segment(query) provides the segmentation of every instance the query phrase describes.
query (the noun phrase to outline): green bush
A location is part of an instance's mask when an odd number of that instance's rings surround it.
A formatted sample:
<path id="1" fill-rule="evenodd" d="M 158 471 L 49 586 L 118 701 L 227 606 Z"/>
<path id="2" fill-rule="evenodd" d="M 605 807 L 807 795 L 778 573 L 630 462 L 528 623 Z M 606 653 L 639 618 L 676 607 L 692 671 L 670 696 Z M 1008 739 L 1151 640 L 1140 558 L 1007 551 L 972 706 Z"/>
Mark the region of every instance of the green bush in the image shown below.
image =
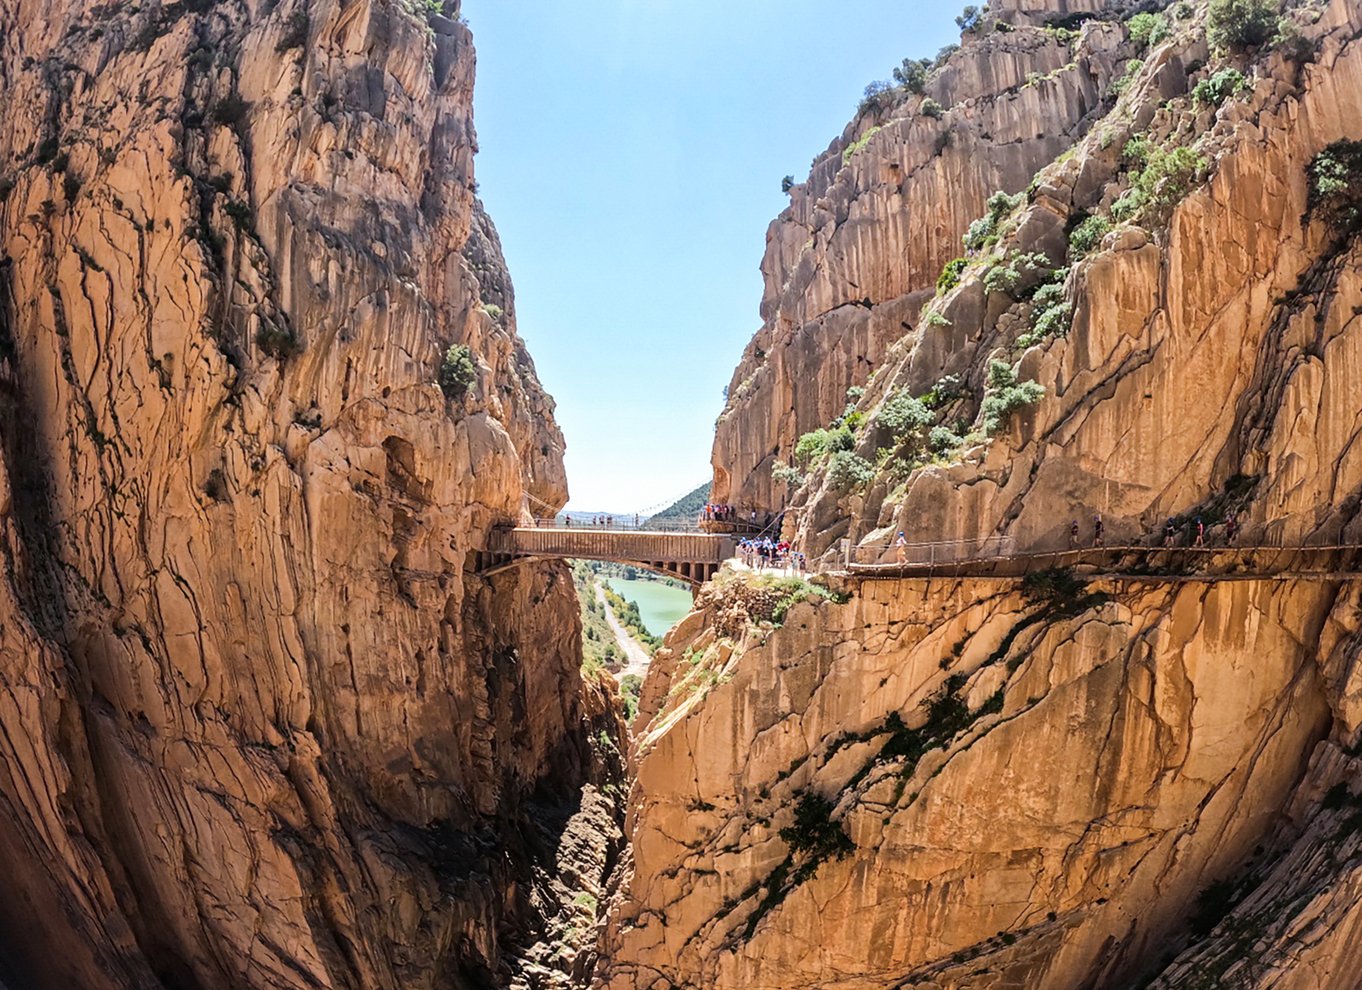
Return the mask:
<path id="1" fill-rule="evenodd" d="M 1022 193 L 1010 195 L 998 190 L 986 201 L 986 212 L 984 216 L 972 222 L 963 239 L 964 247 L 969 251 L 977 251 L 990 246 L 997 241 L 999 228 L 1003 220 L 1013 212 L 1021 203 L 1024 197 Z"/>
<path id="2" fill-rule="evenodd" d="M 901 446 L 910 446 L 914 452 L 920 449 L 926 438 L 927 432 L 934 423 L 934 416 L 925 403 L 909 394 L 906 390 L 898 390 L 883 403 L 875 414 L 874 423 L 876 428 L 889 434 Z"/>
<path id="3" fill-rule="evenodd" d="M 874 478 L 874 467 L 870 462 L 849 450 L 842 450 L 834 453 L 830 460 L 827 475 L 830 483 L 837 489 L 844 492 L 862 488 Z"/>
<path id="4" fill-rule="evenodd" d="M 1154 146 L 1146 134 L 1137 134 L 1129 139 L 1122 150 L 1122 157 L 1132 168 L 1141 169 L 1146 166 Z"/>
<path id="5" fill-rule="evenodd" d="M 1011 256 L 1004 262 L 995 265 L 986 272 L 984 279 L 985 290 L 990 293 L 1006 294 L 1019 301 L 1027 298 L 1035 292 L 1037 287 L 1052 279 L 1055 273 L 1045 255 L 1040 253 L 1019 254 Z"/>
<path id="6" fill-rule="evenodd" d="M 1362 226 L 1362 141 L 1339 141 L 1328 146 L 1313 159 L 1307 170 L 1309 185 L 1309 210 L 1339 231 L 1352 231 Z"/>
<path id="7" fill-rule="evenodd" d="M 875 126 L 867 129 L 849 146 L 843 152 L 843 165 L 847 164 L 852 158 L 857 153 L 865 147 L 869 142 L 882 128 L 881 126 Z"/>
<path id="8" fill-rule="evenodd" d="M 976 31 L 982 22 L 983 12 L 977 5 L 967 5 L 961 14 L 955 18 L 955 22 L 963 33 L 970 33 Z"/>
<path id="9" fill-rule="evenodd" d="M 921 401 L 930 409 L 937 410 L 949 403 L 966 396 L 967 392 L 961 377 L 955 374 L 948 374 L 939 379 L 928 392 L 921 397 Z"/>
<path id="10" fill-rule="evenodd" d="M 214 122 L 227 127 L 236 127 L 244 121 L 250 105 L 237 94 L 233 93 L 222 98 L 214 105 L 210 113 L 210 117 Z"/>
<path id="11" fill-rule="evenodd" d="M 922 94 L 924 90 L 928 72 L 932 66 L 932 61 L 928 59 L 913 59 L 909 58 L 903 60 L 901 66 L 893 70 L 893 79 L 906 91 L 913 94 Z"/>
<path id="12" fill-rule="evenodd" d="M 1266 43 L 1276 35 L 1279 27 L 1279 3 L 1274 0 L 1211 0 L 1208 11 L 1207 24 L 1207 37 L 1212 47 L 1221 50 L 1240 51 Z"/>
<path id="13" fill-rule="evenodd" d="M 1163 215 L 1185 197 L 1193 187 L 1201 182 L 1208 167 L 1208 161 L 1194 148 L 1183 146 L 1170 150 L 1156 149 L 1150 153 L 1147 166 L 1142 170 L 1135 184 L 1145 198 L 1142 212 Z"/>
<path id="14" fill-rule="evenodd" d="M 787 175 L 782 179 L 781 186 L 782 192 L 788 195 L 794 187 L 796 183 L 793 175 Z"/>
<path id="15" fill-rule="evenodd" d="M 1131 189 L 1125 193 L 1113 203 L 1111 212 L 1113 217 L 1118 223 L 1132 221 L 1138 217 L 1143 208 L 1145 199 L 1143 193 L 1137 189 Z"/>
<path id="16" fill-rule="evenodd" d="M 969 262 L 964 257 L 954 259 L 946 264 L 938 278 L 936 285 L 938 293 L 946 293 L 957 287 Z"/>
<path id="17" fill-rule="evenodd" d="M 852 450 L 855 442 L 852 430 L 844 425 L 836 429 L 819 429 L 802 435 L 796 443 L 795 450 L 796 461 L 806 465 L 826 454 Z"/>
<path id="18" fill-rule="evenodd" d="M 451 399 L 462 398 L 476 378 L 476 367 L 474 363 L 471 350 L 467 345 L 457 344 L 450 346 L 446 352 L 438 374 L 438 384 L 446 396 Z"/>
<path id="19" fill-rule="evenodd" d="M 1243 74 L 1233 67 L 1227 67 L 1200 81 L 1194 88 L 1192 94 L 1194 101 L 1200 104 L 1218 107 L 1227 99 L 1249 88 L 1249 84 Z"/>
<path id="20" fill-rule="evenodd" d="M 1127 27 L 1130 39 L 1141 51 L 1147 48 L 1152 44 L 1156 44 L 1167 36 L 1168 26 L 1166 18 L 1160 14 L 1143 12 L 1132 16 L 1127 23 Z"/>
<path id="21" fill-rule="evenodd" d="M 1038 402 L 1045 394 L 1044 388 L 1034 381 L 1018 382 L 1012 367 L 1003 362 L 994 360 L 990 365 L 988 380 L 988 390 L 981 405 L 984 433 L 993 437 L 1006 426 L 1015 412 Z"/>
<path id="22" fill-rule="evenodd" d="M 297 336 L 290 328 L 273 325 L 263 325 L 256 334 L 256 342 L 259 347 L 268 354 L 278 359 L 283 360 L 302 351 L 302 343 Z"/>
<path id="23" fill-rule="evenodd" d="M 290 14 L 285 22 L 284 31 L 279 41 L 276 45 L 276 52 L 281 53 L 304 46 L 307 40 L 310 28 L 310 18 L 307 10 L 297 10 Z"/>
<path id="24" fill-rule="evenodd" d="M 253 213 L 249 205 L 241 201 L 229 200 L 223 207 L 224 211 L 233 221 L 238 230 L 245 232 L 250 229 L 253 219 Z"/>
<path id="25" fill-rule="evenodd" d="M 886 109 L 892 106 L 896 99 L 895 87 L 887 81 L 877 79 L 866 86 L 861 100 L 858 105 L 858 112 L 863 114 L 868 112 Z"/>
<path id="26" fill-rule="evenodd" d="M 805 869 L 813 868 L 805 875 L 811 876 L 818 864 L 831 857 L 842 859 L 856 848 L 839 823 L 832 820 L 833 805 L 828 799 L 815 792 L 804 792 L 796 804 L 793 823 L 779 831 L 779 837 L 790 846 L 792 853 L 804 853 L 809 861 Z"/>
<path id="27" fill-rule="evenodd" d="M 1070 234 L 1069 245 L 1071 258 L 1077 260 L 1089 254 L 1099 246 L 1103 238 L 1111 228 L 1110 221 L 1100 215 L 1091 215 L 1078 224 Z"/>
<path id="28" fill-rule="evenodd" d="M 928 448 L 933 454 L 944 455 L 959 448 L 964 443 L 964 439 L 945 426 L 937 426 L 932 428 L 928 436 L 927 443 Z"/>
<path id="29" fill-rule="evenodd" d="M 795 466 L 780 462 L 776 462 L 772 467 L 772 478 L 775 483 L 784 485 L 791 489 L 797 488 L 804 483 L 804 476 Z"/>
<path id="30" fill-rule="evenodd" d="M 920 107 L 920 111 L 922 115 L 932 119 L 941 119 L 944 115 L 945 111 L 941 104 L 929 97 L 924 99 Z"/>
<path id="31" fill-rule="evenodd" d="M 1133 82 L 1137 74 L 1142 70 L 1144 63 L 1143 59 L 1136 58 L 1128 61 L 1122 76 L 1113 83 L 1111 88 L 1112 92 L 1118 96 L 1124 93 Z"/>

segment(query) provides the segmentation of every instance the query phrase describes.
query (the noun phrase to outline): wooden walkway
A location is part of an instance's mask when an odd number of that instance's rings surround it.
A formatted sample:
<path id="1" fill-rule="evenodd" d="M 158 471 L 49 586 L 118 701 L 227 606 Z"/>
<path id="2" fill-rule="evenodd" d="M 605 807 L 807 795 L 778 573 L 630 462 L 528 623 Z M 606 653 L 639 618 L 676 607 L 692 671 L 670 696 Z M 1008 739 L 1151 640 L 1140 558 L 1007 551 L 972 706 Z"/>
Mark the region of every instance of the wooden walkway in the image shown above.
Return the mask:
<path id="1" fill-rule="evenodd" d="M 852 577 L 868 579 L 951 578 L 1022 578 L 1041 571 L 1064 568 L 1089 576 L 1128 580 L 1159 581 L 1257 580 L 1350 580 L 1362 577 L 1362 546 L 1350 545 L 1320 546 L 1248 546 L 1166 547 L 1130 546 L 1091 547 L 1060 551 L 1012 554 L 973 558 L 894 561 L 892 547 L 881 552 L 891 560 L 871 563 L 850 562 L 845 569 Z"/>

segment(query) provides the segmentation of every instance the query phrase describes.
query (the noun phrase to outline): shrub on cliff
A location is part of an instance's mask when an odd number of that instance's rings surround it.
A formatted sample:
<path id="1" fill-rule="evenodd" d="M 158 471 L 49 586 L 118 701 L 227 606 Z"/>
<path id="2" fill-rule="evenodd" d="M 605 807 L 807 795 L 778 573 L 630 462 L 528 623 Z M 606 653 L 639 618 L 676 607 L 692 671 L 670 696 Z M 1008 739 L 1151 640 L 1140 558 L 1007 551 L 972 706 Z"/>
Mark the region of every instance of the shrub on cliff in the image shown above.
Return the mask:
<path id="1" fill-rule="evenodd" d="M 1353 231 L 1362 226 L 1362 141 L 1339 141 L 1328 146 L 1316 156 L 1308 167 L 1309 189 L 1309 211 L 1323 219 L 1337 230 L 1344 232 Z"/>
<path id="2" fill-rule="evenodd" d="M 796 182 L 793 175 L 787 175 L 782 178 L 781 187 L 782 192 L 788 195 L 796 184 Z"/>
<path id="3" fill-rule="evenodd" d="M 1192 94 L 1194 101 L 1200 104 L 1218 107 L 1227 99 L 1249 88 L 1249 84 L 1243 74 L 1233 67 L 1227 67 L 1200 81 L 1194 88 Z"/>
<path id="4" fill-rule="evenodd" d="M 983 12 L 977 5 L 968 5 L 963 10 L 961 14 L 954 19 L 962 33 L 971 33 L 977 30 L 982 23 L 983 17 Z"/>
<path id="5" fill-rule="evenodd" d="M 846 492 L 863 488 L 874 478 L 874 467 L 870 462 L 849 450 L 835 452 L 829 463 L 827 475 L 830 483 L 837 491 Z"/>
<path id="6" fill-rule="evenodd" d="M 921 114 L 929 118 L 938 120 L 943 118 L 945 111 L 941 104 L 929 97 L 924 99 L 920 107 Z"/>
<path id="7" fill-rule="evenodd" d="M 929 59 L 903 59 L 902 65 L 893 70 L 893 79 L 906 91 L 913 94 L 922 94 L 924 90 L 928 72 L 934 63 Z"/>
<path id="8" fill-rule="evenodd" d="M 998 232 L 1003 220 L 1011 214 L 1023 201 L 1023 193 L 1010 195 L 998 190 L 986 201 L 986 212 L 984 216 L 972 222 L 963 238 L 964 247 L 969 251 L 977 251 L 987 247 L 996 242 L 998 238 Z"/>
<path id="9" fill-rule="evenodd" d="M 1207 37 L 1212 47 L 1221 50 L 1240 51 L 1260 45 L 1272 39 L 1278 30 L 1280 21 L 1279 4 L 1276 0 L 1211 0 L 1208 11 L 1207 28 Z"/>
<path id="10" fill-rule="evenodd" d="M 914 397 L 905 390 L 898 390 L 889 397 L 875 414 L 874 423 L 877 428 L 887 433 L 901 446 L 920 447 L 925 440 L 928 431 L 934 422 L 934 416 L 923 401 Z"/>
<path id="11" fill-rule="evenodd" d="M 996 435 L 1006 426 L 1015 412 L 1038 402 L 1045 394 L 1044 387 L 1033 381 L 1019 382 L 1013 369 L 1004 362 L 995 360 L 991 363 L 988 379 L 988 390 L 981 405 L 984 432 L 990 436 Z"/>
<path id="12" fill-rule="evenodd" d="M 797 467 L 783 462 L 778 462 L 772 465 L 772 478 L 774 483 L 784 485 L 790 489 L 795 489 L 802 485 L 805 479 L 803 474 Z"/>
<path id="13" fill-rule="evenodd" d="M 447 397 L 453 399 L 462 398 L 476 377 L 476 367 L 473 361 L 471 349 L 467 345 L 458 344 L 450 346 L 445 355 L 438 376 L 438 384 Z"/>
<path id="14" fill-rule="evenodd" d="M 306 10 L 295 10 L 285 21 L 284 30 L 276 46 L 276 52 L 281 53 L 303 47 L 307 40 L 310 28 L 310 16 Z"/>
<path id="15" fill-rule="evenodd" d="M 796 804 L 793 823 L 779 831 L 780 838 L 790 846 L 792 853 L 805 855 L 808 859 L 798 872 L 796 879 L 811 877 L 821 863 L 831 857 L 841 859 L 854 851 L 855 845 L 839 823 L 832 820 L 833 805 L 828 799 L 815 792 L 804 792 Z"/>
<path id="16" fill-rule="evenodd" d="M 958 286 L 968 262 L 964 257 L 954 259 L 946 264 L 938 278 L 936 285 L 938 293 L 946 293 Z"/>
<path id="17" fill-rule="evenodd" d="M 821 429 L 812 431 L 801 436 L 795 446 L 795 458 L 798 463 L 806 465 L 826 454 L 852 450 L 855 443 L 854 434 L 848 426 L 844 425 L 835 429 Z"/>
<path id="18" fill-rule="evenodd" d="M 1100 215 L 1093 215 L 1086 218 L 1076 226 L 1070 235 L 1069 245 L 1071 258 L 1076 261 L 1095 250 L 1111 227 L 1110 221 Z"/>
<path id="19" fill-rule="evenodd" d="M 864 113 L 886 109 L 892 106 L 896 99 L 896 88 L 888 82 L 883 80 L 879 80 L 870 83 L 866 86 L 861 100 L 858 105 L 858 113 Z"/>
<path id="20" fill-rule="evenodd" d="M 1158 44 L 1167 37 L 1169 29 L 1167 19 L 1161 14 L 1142 12 L 1131 17 L 1127 23 L 1127 28 L 1130 39 L 1139 49 L 1143 50 L 1154 44 Z"/>

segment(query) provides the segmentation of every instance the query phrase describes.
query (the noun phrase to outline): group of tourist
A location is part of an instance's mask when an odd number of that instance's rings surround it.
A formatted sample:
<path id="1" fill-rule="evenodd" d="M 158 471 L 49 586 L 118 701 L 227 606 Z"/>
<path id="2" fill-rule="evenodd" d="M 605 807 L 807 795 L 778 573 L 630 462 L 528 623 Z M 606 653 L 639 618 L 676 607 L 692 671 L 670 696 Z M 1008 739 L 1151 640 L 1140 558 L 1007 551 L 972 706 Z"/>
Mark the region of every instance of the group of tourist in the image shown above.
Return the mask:
<path id="1" fill-rule="evenodd" d="M 769 511 L 759 514 L 758 510 L 754 508 L 744 510 L 728 504 L 706 503 L 700 515 L 701 524 L 714 523 L 730 526 L 737 530 L 760 531 L 769 530 L 779 522 L 783 514 L 776 515 Z"/>
<path id="2" fill-rule="evenodd" d="M 745 566 L 757 571 L 774 570 L 787 570 L 795 574 L 805 575 L 808 569 L 807 556 L 802 552 L 794 549 L 788 541 L 773 541 L 769 537 L 742 539 L 738 545 L 739 558 Z"/>
<path id="3" fill-rule="evenodd" d="M 1169 517 L 1163 530 L 1162 547 L 1173 548 L 1180 544 L 1192 547 L 1207 547 L 1208 528 L 1201 515 L 1197 515 L 1187 521 L 1185 527 L 1180 527 L 1174 517 Z M 1231 545 L 1236 541 L 1240 528 L 1236 515 L 1230 512 L 1224 519 L 1224 545 Z M 1091 546 L 1100 547 L 1104 545 L 1104 524 L 1100 514 L 1095 514 L 1091 530 Z M 1082 539 L 1079 521 L 1071 521 L 1069 532 L 1069 545 L 1071 549 L 1081 546 Z"/>
<path id="4" fill-rule="evenodd" d="M 702 515 L 702 522 L 719 522 L 732 523 L 738 520 L 737 510 L 733 506 L 724 504 L 706 503 L 703 508 Z M 755 521 L 755 510 L 752 510 L 752 517 Z"/>
<path id="5" fill-rule="evenodd" d="M 575 525 L 605 529 L 611 529 L 616 528 L 616 518 L 612 515 L 602 515 L 594 516 L 587 520 L 580 520 L 575 523 L 572 514 L 564 514 L 562 525 L 567 528 Z M 640 515 L 636 514 L 633 518 L 632 529 L 639 529 L 641 525 Z M 620 528 L 629 528 L 629 522 L 627 518 L 620 522 Z"/>

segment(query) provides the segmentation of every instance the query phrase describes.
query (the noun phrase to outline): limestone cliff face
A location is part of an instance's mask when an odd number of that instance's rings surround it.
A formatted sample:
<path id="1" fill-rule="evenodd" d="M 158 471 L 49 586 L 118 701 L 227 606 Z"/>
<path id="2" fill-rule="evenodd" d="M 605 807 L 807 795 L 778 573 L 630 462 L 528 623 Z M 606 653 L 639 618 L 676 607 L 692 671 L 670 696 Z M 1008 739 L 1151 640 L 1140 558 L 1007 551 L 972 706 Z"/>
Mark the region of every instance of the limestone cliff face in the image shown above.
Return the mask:
<path id="1" fill-rule="evenodd" d="M 485 580 L 471 566 L 488 527 L 520 516 L 526 499 L 563 503 L 562 439 L 514 324 L 514 303 L 494 230 L 473 196 L 473 47 L 453 2 L 441 16 L 400 0 L 200 0 L 134 5 L 1 1 L 0 335 L 4 405 L 0 495 L 6 568 L 0 591 L 0 863 L 8 880 L 0 950 L 19 985 L 43 987 L 398 987 L 510 985 L 532 969 L 543 986 L 567 978 L 576 950 L 571 898 L 592 893 L 608 858 L 612 806 L 595 786 L 615 779 L 619 759 L 596 739 L 615 730 L 613 708 L 578 672 L 577 619 L 569 575 L 560 567 L 530 567 Z M 448 399 L 436 383 L 447 348 L 466 345 L 476 373 Z M 561 925 L 555 954 L 534 946 Z"/>
<path id="2" fill-rule="evenodd" d="M 1357 431 L 1348 370 L 1356 346 L 1357 246 L 1311 211 L 1307 171 L 1316 155 L 1333 142 L 1355 138 L 1362 109 L 1362 57 L 1357 6 L 1341 2 L 1308 6 L 1292 14 L 1303 45 L 1234 59 L 1210 56 L 1198 7 L 1168 10 L 1169 36 L 1122 69 L 1122 94 L 1080 142 L 1036 175 L 991 242 L 966 256 L 956 286 L 916 298 L 913 321 L 905 321 L 852 405 L 863 422 L 851 442 L 863 477 L 827 471 L 827 459 L 807 465 L 805 481 L 791 487 L 792 526 L 816 553 L 842 536 L 881 547 L 900 529 L 916 541 L 972 541 L 1002 535 L 1030 548 L 1063 545 L 1070 520 L 1102 512 L 1113 539 L 1143 538 L 1170 516 L 1189 514 L 1228 486 L 1254 485 L 1239 508 L 1254 536 L 1283 541 L 1334 538 L 1351 520 L 1362 479 L 1352 452 Z M 949 434 L 943 446 L 905 456 L 880 421 L 890 399 L 934 395 L 933 420 Z M 1184 162 L 1187 174 L 1157 185 L 1158 207 L 1126 214 L 1142 155 L 1151 148 L 1162 164 Z M 1045 397 L 989 428 L 989 398 L 999 394 L 994 365 L 1019 382 L 1035 382 Z M 771 462 L 793 460 L 792 434 L 837 420 L 829 406 L 764 446 Z M 1218 102 L 1192 92 L 1224 70 L 1241 73 L 1244 88 Z M 1069 245 L 1071 233 L 1090 216 L 1113 228 L 1084 254 Z M 1049 282 L 1058 323 L 1044 324 L 1036 282 Z M 729 436 L 721 425 L 715 461 L 729 460 Z M 891 251 L 877 255 L 884 266 L 903 264 Z"/>
<path id="3" fill-rule="evenodd" d="M 783 488 L 772 483 L 771 466 L 789 458 L 795 439 L 841 413 L 848 388 L 862 386 L 885 361 L 889 347 L 917 328 L 920 311 L 945 263 L 960 254 L 960 239 L 994 190 L 1022 191 L 1039 169 L 1075 144 L 1105 107 L 1119 58 L 1131 51 L 1117 22 L 1091 21 L 1073 39 L 1041 26 L 1055 8 L 1026 13 L 1009 3 L 1000 10 L 1016 29 L 964 37 L 965 44 L 931 72 L 923 96 L 901 97 L 893 106 L 866 108 L 815 162 L 807 180 L 791 189 L 791 206 L 769 227 L 763 267 L 762 327 L 744 353 L 729 387 L 729 400 L 717 426 L 713 457 L 716 501 L 774 509 L 782 507 Z M 922 112 L 928 98 L 946 109 L 938 118 Z"/>
<path id="4" fill-rule="evenodd" d="M 717 588 L 671 636 L 644 688 L 629 816 L 630 860 L 618 878 L 598 976 L 612 990 L 684 988 L 1084 987 L 1356 987 L 1361 840 L 1357 582 L 1334 580 L 1111 580 L 1074 583 L 848 581 L 778 614 L 760 589 Z M 921 120 L 911 99 L 845 161 L 836 143 L 769 236 L 765 326 L 743 359 L 715 445 L 717 499 L 781 506 L 770 465 L 791 462 L 799 435 L 834 426 L 837 446 L 812 453 L 791 488 L 787 532 L 816 555 L 848 535 L 861 560 L 881 557 L 893 532 L 969 546 L 999 535 L 1023 549 L 1063 545 L 1070 521 L 1104 513 L 1109 540 L 1149 539 L 1169 516 L 1238 514 L 1250 542 L 1357 540 L 1356 373 L 1362 293 L 1358 228 L 1328 224 L 1310 193 L 1311 163 L 1334 142 L 1362 140 L 1362 11 L 1349 0 L 1286 5 L 1298 39 L 1229 57 L 1207 47 L 1205 3 L 1170 5 L 1161 33 L 1142 51 L 1115 6 L 1039 3 L 993 10 L 1013 31 L 986 26 L 927 81 L 946 115 Z M 984 213 L 988 183 L 934 181 L 921 195 L 949 219 L 940 231 L 896 196 L 914 185 L 895 149 L 911 131 L 954 120 L 951 142 L 969 138 L 949 73 L 989 45 L 1017 53 L 1047 17 L 1087 12 L 1074 52 L 1090 59 L 1094 103 L 1066 118 L 1076 139 L 1026 176 L 989 175 L 1004 195 L 970 252 L 958 247 L 966 223 Z M 1041 60 L 1015 96 L 1067 84 Z M 976 152 L 958 168 L 995 169 L 1002 155 Z M 943 261 L 964 256 L 937 290 Z"/>
<path id="5" fill-rule="evenodd" d="M 1164 959 L 1206 886 L 1259 859 L 1317 744 L 1324 759 L 1354 763 L 1325 740 L 1332 710 L 1357 683 L 1326 681 L 1316 646 L 1338 594 L 1332 585 L 1245 581 L 1199 584 L 1092 583 L 1070 602 L 1027 598 L 1011 582 L 864 583 L 848 601 L 796 604 L 778 628 L 727 625 L 716 602 L 675 629 L 652 686 L 630 808 L 633 873 L 624 880 L 602 980 L 609 987 L 1069 987 L 1125 985 Z M 796 821 L 796 808 L 811 794 L 828 799 L 828 818 L 846 841 L 820 844 L 816 825 Z"/>

